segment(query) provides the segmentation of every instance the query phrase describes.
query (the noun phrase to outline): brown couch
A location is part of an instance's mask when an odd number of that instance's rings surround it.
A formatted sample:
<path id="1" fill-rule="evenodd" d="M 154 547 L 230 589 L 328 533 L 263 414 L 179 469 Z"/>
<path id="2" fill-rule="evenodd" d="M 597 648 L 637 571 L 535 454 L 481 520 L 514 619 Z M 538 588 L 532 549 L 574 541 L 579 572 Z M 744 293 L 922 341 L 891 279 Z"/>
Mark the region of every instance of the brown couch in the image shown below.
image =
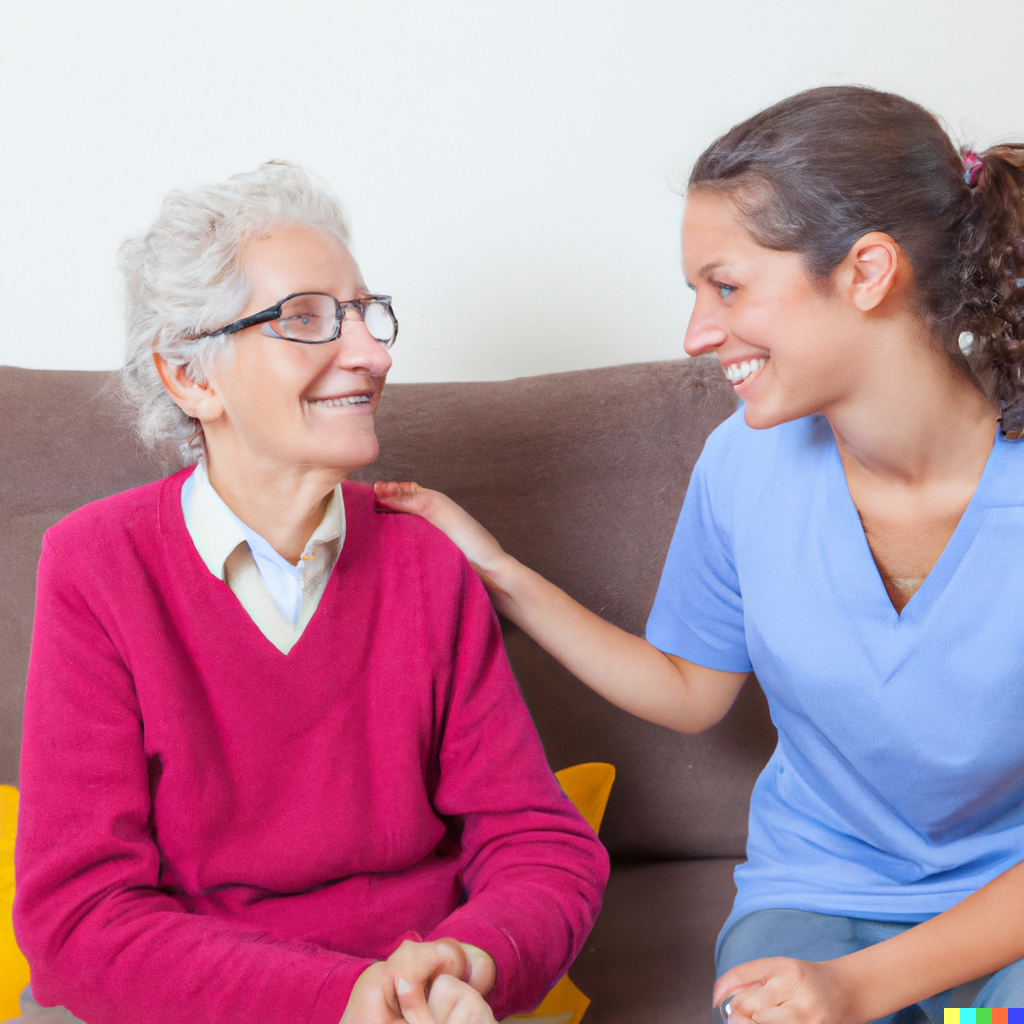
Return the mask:
<path id="1" fill-rule="evenodd" d="M 377 417 L 382 457 L 358 477 L 410 479 L 445 490 L 484 522 L 509 550 L 591 608 L 631 631 L 641 633 L 691 470 L 708 432 L 735 408 L 732 392 L 713 358 L 626 366 L 490 383 L 389 385 Z M 762 695 L 751 681 L 724 722 L 699 737 L 685 737 L 635 719 L 591 693 L 514 627 L 505 632 L 509 655 L 554 769 L 585 761 L 611 761 L 619 771 L 601 833 L 614 862 L 602 914 L 570 976 L 593 1001 L 584 1024 L 706 1024 L 709 1018 L 714 939 L 733 899 L 732 867 L 743 856 L 750 789 L 776 741 Z M 138 449 L 111 385 L 112 374 L 0 368 L 0 560 L 5 578 L 0 600 L 0 783 L 17 784 L 21 712 L 31 627 L 35 568 L 42 533 L 50 524 L 85 502 L 149 481 L 170 469 Z"/>

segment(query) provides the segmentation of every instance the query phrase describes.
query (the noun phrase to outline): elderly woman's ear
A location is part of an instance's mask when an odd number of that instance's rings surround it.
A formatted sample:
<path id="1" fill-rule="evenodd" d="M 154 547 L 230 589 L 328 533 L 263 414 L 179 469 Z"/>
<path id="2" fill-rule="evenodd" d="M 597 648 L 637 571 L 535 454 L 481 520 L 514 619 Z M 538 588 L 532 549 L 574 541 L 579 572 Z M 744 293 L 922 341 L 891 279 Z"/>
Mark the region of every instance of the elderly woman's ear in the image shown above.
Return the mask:
<path id="1" fill-rule="evenodd" d="M 154 352 L 153 359 L 160 377 L 172 399 L 185 414 L 203 423 L 209 423 L 223 415 L 223 406 L 218 395 L 209 382 L 200 382 L 189 377 L 189 367 L 181 364 L 170 364 L 160 353 Z"/>

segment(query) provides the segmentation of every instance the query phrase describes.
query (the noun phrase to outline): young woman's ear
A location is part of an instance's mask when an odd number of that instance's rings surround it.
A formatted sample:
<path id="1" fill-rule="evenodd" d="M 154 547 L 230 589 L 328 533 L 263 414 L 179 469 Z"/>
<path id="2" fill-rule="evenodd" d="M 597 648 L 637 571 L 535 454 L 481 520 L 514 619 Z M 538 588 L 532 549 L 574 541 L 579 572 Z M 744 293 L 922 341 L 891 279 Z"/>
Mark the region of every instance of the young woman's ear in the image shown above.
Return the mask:
<path id="1" fill-rule="evenodd" d="M 902 285 L 909 269 L 909 263 L 898 244 L 889 235 L 882 232 L 870 232 L 857 240 L 838 269 L 837 280 L 847 293 L 853 305 L 862 312 L 868 312 L 878 307 L 898 286 Z"/>
<path id="2" fill-rule="evenodd" d="M 189 376 L 188 367 L 184 365 L 171 365 L 160 353 L 153 352 L 153 359 L 161 379 L 172 399 L 185 414 L 203 423 L 208 423 L 220 417 L 223 412 L 223 407 L 217 394 L 209 383 L 199 383 Z"/>

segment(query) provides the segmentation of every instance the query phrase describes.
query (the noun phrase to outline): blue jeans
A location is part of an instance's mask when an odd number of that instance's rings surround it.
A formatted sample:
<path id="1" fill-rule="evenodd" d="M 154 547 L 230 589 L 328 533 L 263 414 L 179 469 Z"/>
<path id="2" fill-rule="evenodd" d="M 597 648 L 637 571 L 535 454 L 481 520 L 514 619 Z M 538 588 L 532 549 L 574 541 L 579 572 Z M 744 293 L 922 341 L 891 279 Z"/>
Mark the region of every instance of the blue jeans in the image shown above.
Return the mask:
<path id="1" fill-rule="evenodd" d="M 737 965 L 756 959 L 779 956 L 811 961 L 829 960 L 854 952 L 894 936 L 914 925 L 906 923 L 873 921 L 788 909 L 757 911 L 740 919 L 724 937 L 716 962 L 716 978 Z M 993 974 L 961 985 L 898 1011 L 877 1024 L 943 1024 L 943 1010 L 948 1007 L 1024 1007 L 1024 959 Z"/>
<path id="2" fill-rule="evenodd" d="M 20 1009 L 22 1016 L 4 1023 L 7 1024 L 82 1024 L 82 1022 L 62 1006 L 52 1007 L 41 1007 L 32 997 L 30 985 L 22 993 L 20 999 Z"/>

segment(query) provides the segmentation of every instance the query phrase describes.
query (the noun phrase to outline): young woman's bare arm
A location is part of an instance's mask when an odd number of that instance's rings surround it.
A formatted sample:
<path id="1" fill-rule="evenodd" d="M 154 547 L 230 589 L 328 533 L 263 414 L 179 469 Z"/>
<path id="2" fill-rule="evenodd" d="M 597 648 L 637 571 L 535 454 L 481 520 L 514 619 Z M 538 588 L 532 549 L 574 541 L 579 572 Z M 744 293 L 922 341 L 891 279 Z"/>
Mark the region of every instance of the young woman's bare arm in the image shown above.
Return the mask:
<path id="1" fill-rule="evenodd" d="M 701 732 L 721 719 L 735 700 L 747 674 L 710 669 L 664 653 L 646 641 L 610 624 L 568 596 L 565 592 L 506 553 L 491 534 L 450 498 L 412 483 L 379 482 L 375 488 L 379 502 L 390 509 L 418 514 L 446 533 L 463 552 L 486 585 L 499 612 L 516 624 L 588 686 L 616 705 L 637 716 L 683 733 Z"/>

